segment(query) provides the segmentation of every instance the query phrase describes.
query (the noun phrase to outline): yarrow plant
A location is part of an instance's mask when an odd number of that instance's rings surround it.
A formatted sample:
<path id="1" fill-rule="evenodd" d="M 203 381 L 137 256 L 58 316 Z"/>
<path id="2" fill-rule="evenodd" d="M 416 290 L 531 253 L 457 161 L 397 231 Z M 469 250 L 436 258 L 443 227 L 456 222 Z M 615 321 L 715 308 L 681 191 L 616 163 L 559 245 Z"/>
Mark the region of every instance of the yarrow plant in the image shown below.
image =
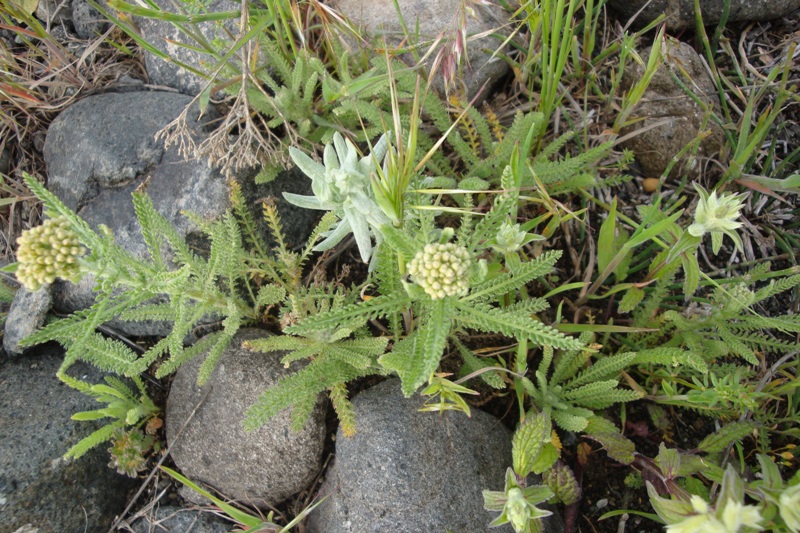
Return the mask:
<path id="1" fill-rule="evenodd" d="M 439 299 L 449 296 L 465 295 L 469 288 L 468 279 L 468 272 L 470 265 L 470 256 L 466 248 L 452 243 L 435 243 L 426 245 L 422 251 L 418 252 L 408 265 L 408 270 L 413 278 L 425 291 L 433 299 Z"/>
<path id="2" fill-rule="evenodd" d="M 52 283 L 56 278 L 60 278 L 76 282 L 82 277 L 77 259 L 85 253 L 85 249 L 81 246 L 77 236 L 71 228 L 66 218 L 59 217 L 47 220 L 42 225 L 31 229 L 22 234 L 17 240 L 18 249 L 17 256 L 19 262 L 17 277 L 22 284 L 30 291 L 36 291 L 45 284 Z"/>

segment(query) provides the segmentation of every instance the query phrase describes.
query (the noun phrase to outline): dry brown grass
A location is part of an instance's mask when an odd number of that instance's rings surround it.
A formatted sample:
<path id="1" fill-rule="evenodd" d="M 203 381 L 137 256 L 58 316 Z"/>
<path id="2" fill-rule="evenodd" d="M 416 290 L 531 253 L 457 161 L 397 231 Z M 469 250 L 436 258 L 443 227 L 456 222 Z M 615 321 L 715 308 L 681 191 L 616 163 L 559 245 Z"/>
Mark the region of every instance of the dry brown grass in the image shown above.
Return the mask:
<path id="1" fill-rule="evenodd" d="M 11 4 L 5 2 L 0 10 L 0 29 L 8 39 L 0 39 L 0 150 L 8 156 L 8 165 L 0 191 L 0 242 L 3 258 L 8 259 L 13 255 L 13 243 L 22 230 L 38 223 L 40 216 L 38 204 L 25 187 L 21 179 L 23 172 L 44 177 L 46 170 L 42 152 L 47 129 L 53 118 L 74 102 L 91 94 L 105 91 L 125 76 L 145 79 L 144 65 L 137 54 L 132 53 L 130 41 L 115 28 L 90 41 L 82 41 L 68 35 L 58 40 L 34 19 L 21 13 Z"/>

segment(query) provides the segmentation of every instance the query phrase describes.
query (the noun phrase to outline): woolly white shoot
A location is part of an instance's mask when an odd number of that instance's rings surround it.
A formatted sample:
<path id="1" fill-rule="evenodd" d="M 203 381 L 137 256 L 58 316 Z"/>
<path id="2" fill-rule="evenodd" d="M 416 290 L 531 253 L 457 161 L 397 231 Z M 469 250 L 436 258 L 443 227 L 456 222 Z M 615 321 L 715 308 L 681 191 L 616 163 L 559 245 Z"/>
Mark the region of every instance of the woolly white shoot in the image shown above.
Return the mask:
<path id="1" fill-rule="evenodd" d="M 373 252 L 372 237 L 376 238 L 376 247 L 381 241 L 380 227 L 391 222 L 376 202 L 369 177 L 375 168 L 375 161 L 381 161 L 385 156 L 387 147 L 385 137 L 381 137 L 374 147 L 372 154 L 358 160 L 358 152 L 354 144 L 337 132 L 334 136 L 333 145 L 326 145 L 323 156 L 323 165 L 316 162 L 304 153 L 291 147 L 290 154 L 295 163 L 312 181 L 313 196 L 306 196 L 289 193 L 283 193 L 288 202 L 304 208 L 334 211 L 339 220 L 331 230 L 323 235 L 327 237 L 313 249 L 319 251 L 328 250 L 342 241 L 348 234 L 353 233 L 363 262 L 369 262 Z"/>

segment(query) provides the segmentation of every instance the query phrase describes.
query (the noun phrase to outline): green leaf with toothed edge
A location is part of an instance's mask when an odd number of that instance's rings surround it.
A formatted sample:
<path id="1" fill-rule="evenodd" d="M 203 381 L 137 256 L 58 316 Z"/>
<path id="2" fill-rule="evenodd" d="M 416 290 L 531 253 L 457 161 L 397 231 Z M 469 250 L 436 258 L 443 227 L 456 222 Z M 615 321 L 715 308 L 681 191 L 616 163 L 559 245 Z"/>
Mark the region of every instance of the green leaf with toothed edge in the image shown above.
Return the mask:
<path id="1" fill-rule="evenodd" d="M 512 439 L 512 462 L 515 473 L 523 478 L 532 472 L 534 464 L 544 445 L 550 441 L 551 424 L 550 417 L 543 413 L 529 415 L 521 425 L 517 428 Z"/>
<path id="2" fill-rule="evenodd" d="M 450 316 L 452 312 L 452 298 L 443 298 L 432 301 L 428 314 L 422 324 L 413 335 L 396 344 L 392 352 L 385 354 L 379 359 L 379 363 L 389 370 L 397 372 L 402 382 L 402 389 L 405 396 L 409 397 L 430 378 L 437 368 L 447 343 L 447 336 L 450 331 Z"/>

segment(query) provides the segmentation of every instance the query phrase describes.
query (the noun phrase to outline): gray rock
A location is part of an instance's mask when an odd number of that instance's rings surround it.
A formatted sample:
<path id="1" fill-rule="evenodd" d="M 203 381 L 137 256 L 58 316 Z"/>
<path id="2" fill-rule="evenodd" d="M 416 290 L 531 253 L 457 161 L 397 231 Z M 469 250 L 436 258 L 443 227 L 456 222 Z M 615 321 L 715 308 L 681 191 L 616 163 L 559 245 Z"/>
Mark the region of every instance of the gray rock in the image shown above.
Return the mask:
<path id="1" fill-rule="evenodd" d="M 52 123 L 48 131 L 44 148 L 44 155 L 48 170 L 48 187 L 93 227 L 103 224 L 111 228 L 118 243 L 139 258 L 148 257 L 131 199 L 131 193 L 147 181 L 146 190 L 153 200 L 155 208 L 193 245 L 202 248 L 204 238 L 199 230 L 181 211 L 191 211 L 206 219 L 214 219 L 222 215 L 230 206 L 226 181 L 222 174 L 202 160 L 185 161 L 174 146 L 166 150 L 162 141 L 155 140 L 155 134 L 180 114 L 191 101 L 190 96 L 163 92 L 127 92 L 92 96 L 78 102 L 59 115 Z M 285 172 L 270 184 L 259 186 L 252 184 L 255 171 L 238 175 L 255 219 L 260 219 L 258 198 L 277 196 L 282 189 L 307 195 L 310 190 L 310 179 L 299 179 L 298 173 Z M 92 278 L 86 278 L 78 285 L 57 281 L 52 288 L 55 306 L 66 313 L 91 306 L 95 299 Z M 292 243 L 304 242 L 316 213 L 289 205 L 281 198 L 277 207 L 283 216 L 288 241 Z M 168 324 L 122 322 L 116 321 L 110 325 L 125 334 L 137 336 L 166 335 L 170 330 Z M 187 122 L 199 141 L 205 133 L 196 111 Z M 203 120 L 212 120 L 216 116 L 210 112 Z"/>
<path id="2" fill-rule="evenodd" d="M 37 18 L 43 22 L 45 26 L 69 24 L 72 20 L 71 4 L 70 0 L 40 0 L 37 5 L 35 13 Z"/>
<path id="3" fill-rule="evenodd" d="M 639 13 L 634 23 L 638 28 L 651 22 L 662 14 L 666 14 L 667 29 L 671 30 L 692 29 L 696 26 L 694 0 L 609 0 L 609 4 L 623 17 L 627 19 Z M 768 20 L 781 17 L 796 9 L 800 9 L 800 0 L 700 0 L 700 7 L 705 25 L 715 25 L 720 22 L 725 3 L 730 2 L 728 22 Z"/>
<path id="4" fill-rule="evenodd" d="M 375 47 L 384 48 L 383 37 L 396 45 L 404 38 L 402 26 L 395 7 L 394 0 L 335 0 L 334 6 L 355 24 L 374 36 Z M 458 27 L 458 19 L 456 15 L 464 2 L 460 0 L 439 0 L 435 1 L 398 2 L 403 19 L 411 32 L 419 25 L 419 41 L 432 43 L 443 32 L 452 41 Z M 473 97 L 487 81 L 487 87 L 481 94 L 480 102 L 486 97 L 492 84 L 508 71 L 508 63 L 497 57 L 491 59 L 492 53 L 503 43 L 495 37 L 487 36 L 478 39 L 467 38 L 466 53 L 470 66 L 464 65 L 464 83 L 468 97 Z M 494 2 L 484 4 L 476 2 L 471 5 L 476 17 L 467 16 L 467 35 L 470 36 L 488 31 L 507 33 L 508 14 Z M 434 79 L 434 85 L 441 93 L 445 85 L 440 74 Z M 432 66 L 433 56 L 425 64 L 428 72 Z M 426 52 L 427 47 L 420 50 L 420 57 Z M 404 61 L 410 62 L 413 58 L 404 56 Z"/>
<path id="5" fill-rule="evenodd" d="M 141 518 L 132 524 L 133 533 L 228 533 L 234 525 L 211 513 L 193 509 L 189 509 L 173 506 L 163 506 Z"/>
<path id="6" fill-rule="evenodd" d="M 89 4 L 87 0 L 72 0 L 72 21 L 76 34 L 82 39 L 93 39 L 104 33 L 110 27 L 110 23 L 99 11 Z M 105 4 L 104 0 L 98 0 L 104 8 L 108 8 Z"/>
<path id="7" fill-rule="evenodd" d="M 159 85 L 173 88 L 185 94 L 196 95 L 206 86 L 206 79 L 181 67 L 176 63 L 182 63 L 204 72 L 211 72 L 216 62 L 211 56 L 189 49 L 178 44 L 185 44 L 198 48 L 199 44 L 170 23 L 152 18 L 136 17 L 136 21 L 145 40 L 159 50 L 169 55 L 173 61 L 167 61 L 145 50 L 145 66 L 151 84 Z M 205 22 L 194 25 L 209 43 L 218 38 L 229 39 L 226 29 L 234 35 L 238 33 L 238 18 L 226 20 L 223 24 L 212 22 Z M 234 0 L 211 0 L 203 3 L 205 11 L 209 13 L 240 10 L 241 2 Z M 174 2 L 167 0 L 155 0 L 156 4 L 163 10 L 171 12 L 175 10 Z"/>
<path id="8" fill-rule="evenodd" d="M 329 497 L 309 516 L 308 533 L 421 533 L 451 531 L 462 533 L 487 532 L 489 523 L 500 513 L 486 511 L 483 507 L 482 490 L 503 490 L 505 472 L 511 464 L 511 433 L 499 420 L 484 412 L 473 410 L 471 419 L 462 413 L 446 412 L 442 415 L 417 411 L 425 401 L 418 395 L 406 400 L 401 393 L 399 380 L 391 379 L 367 390 L 354 397 L 356 435 L 349 438 L 337 433 L 335 464 L 328 470 L 321 492 Z M 545 532 L 563 531 L 563 526 L 556 515 L 545 520 Z M 491 531 L 512 532 L 508 524 Z"/>
<path id="9" fill-rule="evenodd" d="M 0 531 L 13 531 L 28 524 L 44 533 L 86 532 L 91 533 L 106 533 L 116 515 L 124 509 L 129 491 L 137 482 L 119 475 L 107 465 L 109 457 L 105 446 L 99 446 L 79 459 L 68 461 L 61 458 L 70 447 L 99 427 L 96 423 L 76 422 L 69 419 L 74 413 L 99 408 L 97 402 L 62 383 L 55 376 L 63 358 L 63 350 L 44 349 L 25 357 L 0 363 L 0 501 Z M 102 381 L 102 373 L 86 365 L 76 364 L 69 373 L 92 383 Z"/>
<path id="10" fill-rule="evenodd" d="M 209 380 L 203 387 L 197 386 L 197 376 L 203 358 L 197 358 L 181 366 L 176 373 L 167 401 L 166 420 L 167 439 L 175 463 L 188 478 L 211 486 L 228 498 L 245 501 L 259 506 L 265 503 L 273 505 L 306 488 L 320 468 L 325 430 L 325 403 L 320 399 L 303 431 L 294 433 L 290 429 L 290 413 L 286 411 L 271 419 L 269 423 L 251 432 L 245 432 L 243 425 L 245 412 L 265 389 L 276 383 L 278 379 L 297 370 L 298 365 L 286 370 L 280 362 L 282 354 L 264 354 L 250 352 L 241 348 L 242 341 L 268 336 L 266 331 L 254 329 L 243 329 L 235 336 L 231 345 L 223 354 L 219 364 Z M 178 433 L 197 407 L 196 412 L 182 433 Z"/>
<path id="11" fill-rule="evenodd" d="M 674 177 L 683 174 L 695 179 L 700 176 L 702 169 L 701 159 L 716 156 L 724 145 L 724 133 L 718 125 L 706 116 L 706 111 L 696 102 L 672 79 L 673 74 L 693 91 L 706 107 L 717 107 L 717 94 L 712 80 L 703 67 L 701 59 L 690 45 L 668 38 L 662 51 L 665 61 L 659 68 L 631 117 L 645 118 L 623 130 L 624 134 L 663 122 L 666 118 L 666 123 L 638 134 L 624 143 L 625 147 L 633 151 L 643 170 L 645 177 L 659 177 L 677 154 L 704 131 L 710 130 L 710 134 L 702 141 L 695 157 L 688 154 L 672 169 L 670 175 Z M 644 68 L 637 63 L 630 63 L 623 78 L 623 87 L 629 87 L 642 77 Z M 647 63 L 651 49 L 647 48 L 642 54 L 643 60 Z"/>
<path id="12" fill-rule="evenodd" d="M 3 337 L 3 347 L 8 355 L 21 355 L 24 349 L 18 345 L 23 339 L 41 327 L 52 304 L 52 300 L 49 290 L 45 289 L 32 292 L 21 286 L 16 293 L 5 322 L 5 333 Z"/>

